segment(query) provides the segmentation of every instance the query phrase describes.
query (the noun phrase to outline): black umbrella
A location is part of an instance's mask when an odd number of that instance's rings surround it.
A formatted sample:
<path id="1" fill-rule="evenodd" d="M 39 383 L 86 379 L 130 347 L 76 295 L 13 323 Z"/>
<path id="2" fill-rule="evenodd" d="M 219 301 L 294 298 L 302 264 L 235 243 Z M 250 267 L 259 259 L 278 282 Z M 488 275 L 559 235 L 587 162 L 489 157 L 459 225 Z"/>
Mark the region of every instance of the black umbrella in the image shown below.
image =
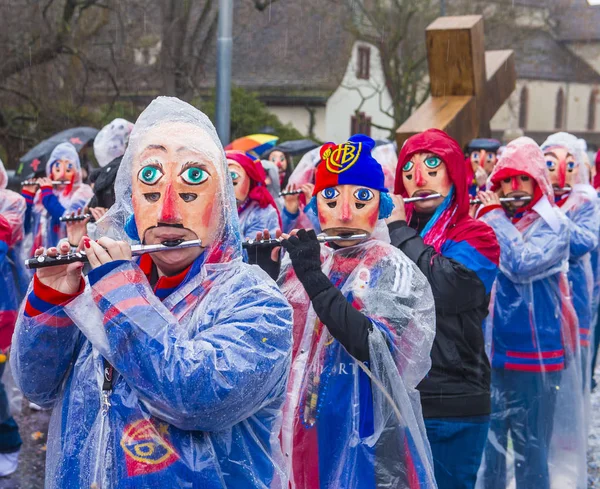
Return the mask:
<path id="1" fill-rule="evenodd" d="M 270 153 L 277 150 L 287 154 L 293 156 L 305 153 L 319 146 L 320 145 L 311 140 L 307 139 L 300 140 L 287 141 L 276 146 L 270 149 L 262 154 L 262 158 L 266 158 Z"/>
<path id="2" fill-rule="evenodd" d="M 45 176 L 45 169 L 46 163 L 53 149 L 59 144 L 65 142 L 71 143 L 79 152 L 94 139 L 99 131 L 97 129 L 89 127 L 78 127 L 65 130 L 56 134 L 40 143 L 26 153 L 20 160 L 19 166 L 17 170 L 17 176 L 28 178 Z"/>

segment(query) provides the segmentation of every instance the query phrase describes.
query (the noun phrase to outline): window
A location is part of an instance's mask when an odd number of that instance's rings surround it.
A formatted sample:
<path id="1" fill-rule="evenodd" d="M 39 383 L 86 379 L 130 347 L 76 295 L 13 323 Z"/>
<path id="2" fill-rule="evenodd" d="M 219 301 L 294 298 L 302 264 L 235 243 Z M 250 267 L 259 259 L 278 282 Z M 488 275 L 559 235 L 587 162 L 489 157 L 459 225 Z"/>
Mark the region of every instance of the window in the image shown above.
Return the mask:
<path id="1" fill-rule="evenodd" d="M 594 131 L 596 126 L 596 109 L 597 101 L 598 89 L 593 89 L 590 94 L 588 109 L 588 114 L 587 129 L 590 131 Z"/>
<path id="2" fill-rule="evenodd" d="M 370 77 L 370 48 L 366 46 L 359 46 L 358 49 L 357 74 L 357 79 L 364 79 L 368 80 Z"/>
<path id="3" fill-rule="evenodd" d="M 527 125 L 528 113 L 528 89 L 525 85 L 521 91 L 520 95 L 519 110 L 519 128 L 526 129 Z"/>
<path id="4" fill-rule="evenodd" d="M 557 94 L 556 102 L 555 123 L 555 129 L 562 129 L 564 121 L 564 106 L 565 102 L 564 97 L 564 92 L 563 88 L 560 88 Z"/>
<path id="5" fill-rule="evenodd" d="M 369 136 L 371 135 L 371 117 L 367 117 L 364 112 L 360 112 L 352 116 L 351 121 L 351 135 L 358 134 L 358 133 L 363 134 Z"/>

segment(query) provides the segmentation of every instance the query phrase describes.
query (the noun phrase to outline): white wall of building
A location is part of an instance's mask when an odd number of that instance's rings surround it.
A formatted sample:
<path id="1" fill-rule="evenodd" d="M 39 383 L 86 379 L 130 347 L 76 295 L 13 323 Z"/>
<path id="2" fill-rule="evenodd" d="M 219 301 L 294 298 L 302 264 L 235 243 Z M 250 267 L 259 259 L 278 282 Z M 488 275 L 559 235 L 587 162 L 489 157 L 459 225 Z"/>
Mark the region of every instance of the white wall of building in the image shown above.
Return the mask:
<path id="1" fill-rule="evenodd" d="M 388 110 L 391 106 L 391 98 L 386 88 L 378 50 L 374 46 L 358 41 L 353 47 L 351 59 L 347 67 L 342 83 L 327 101 L 325 119 L 325 125 L 326 141 L 342 142 L 351 135 L 351 119 L 358 108 L 377 125 L 393 128 L 393 119 L 384 114 L 382 110 Z M 370 80 L 365 80 L 356 78 L 359 46 L 370 46 Z M 371 127 L 371 136 L 376 139 L 389 137 L 391 132 Z"/>
<path id="2" fill-rule="evenodd" d="M 551 132 L 556 130 L 555 123 L 558 91 L 562 88 L 565 97 L 563 131 L 586 131 L 588 118 L 590 94 L 595 87 L 591 85 L 572 83 L 529 80 L 518 80 L 516 90 L 491 121 L 492 130 L 498 130 L 513 129 L 519 127 L 519 115 L 521 91 L 525 85 L 528 90 L 528 109 L 527 124 L 523 129 L 531 131 L 547 131 Z M 600 128 L 600 107 L 597 106 L 597 117 L 596 128 Z M 600 95 L 596 103 L 600 103 Z"/>
<path id="3" fill-rule="evenodd" d="M 309 135 L 310 119 L 310 115 L 307 108 L 298 106 L 268 106 L 270 112 L 277 116 L 282 123 L 291 125 L 304 135 Z M 326 141 L 325 107 L 314 107 L 314 136 L 319 140 Z"/>

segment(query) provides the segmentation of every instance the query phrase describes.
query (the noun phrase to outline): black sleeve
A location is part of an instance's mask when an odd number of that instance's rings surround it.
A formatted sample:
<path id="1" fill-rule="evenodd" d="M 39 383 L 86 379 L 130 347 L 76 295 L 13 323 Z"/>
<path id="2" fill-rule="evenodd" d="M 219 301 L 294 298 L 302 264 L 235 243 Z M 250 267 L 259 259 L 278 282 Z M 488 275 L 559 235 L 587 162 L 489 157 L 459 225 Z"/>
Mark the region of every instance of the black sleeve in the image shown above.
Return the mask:
<path id="1" fill-rule="evenodd" d="M 485 286 L 476 273 L 455 260 L 446 257 L 436 252 L 434 248 L 425 244 L 422 238 L 418 235 L 417 231 L 407 225 L 406 221 L 397 221 L 388 226 L 392 246 L 398 248 L 416 264 L 426 277 L 432 289 L 437 312 L 454 314 L 480 306 L 488 301 Z"/>
<path id="2" fill-rule="evenodd" d="M 319 271 L 310 274 L 303 284 L 311 300 L 314 309 L 321 322 L 326 326 L 333 337 L 342 344 L 349 354 L 359 361 L 363 362 L 369 360 L 369 351 L 368 336 L 372 328 L 372 323 L 367 317 L 353 307 L 339 290 L 332 284 L 324 273 Z"/>

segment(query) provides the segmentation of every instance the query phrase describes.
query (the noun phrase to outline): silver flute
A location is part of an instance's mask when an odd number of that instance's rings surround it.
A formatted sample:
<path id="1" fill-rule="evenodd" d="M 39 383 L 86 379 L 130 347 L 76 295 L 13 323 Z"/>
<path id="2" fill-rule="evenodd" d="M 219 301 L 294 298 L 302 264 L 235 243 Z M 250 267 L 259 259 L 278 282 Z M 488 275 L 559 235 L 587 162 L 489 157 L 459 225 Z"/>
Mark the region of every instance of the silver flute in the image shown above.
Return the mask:
<path id="1" fill-rule="evenodd" d="M 31 179 L 33 180 L 25 180 L 21 182 L 21 186 L 34 186 L 34 185 L 38 186 L 40 185 L 38 181 L 35 179 Z M 70 181 L 53 181 L 51 182 L 53 186 L 67 185 L 71 183 Z"/>
<path id="2" fill-rule="evenodd" d="M 437 193 L 433 194 L 431 194 L 423 196 L 406 198 L 404 201 L 406 203 L 410 203 L 414 202 L 427 200 L 441 198 L 439 197 L 443 197 L 441 194 Z"/>
<path id="3" fill-rule="evenodd" d="M 87 263 L 89 261 L 87 256 L 83 250 L 72 253 L 51 257 L 45 254 L 26 260 L 24 265 L 29 269 L 36 269 L 69 264 L 79 262 Z M 144 245 L 131 245 L 132 256 L 139 256 L 147 253 L 151 253 L 195 247 L 201 247 L 202 243 L 200 239 L 187 241 L 179 240 L 168 240 L 164 241 L 160 244 Z"/>
<path id="4" fill-rule="evenodd" d="M 61 222 L 75 222 L 82 221 L 88 218 L 90 218 L 91 222 L 94 222 L 95 220 L 91 214 L 87 213 L 86 214 L 82 214 L 70 216 L 63 216 L 59 218 L 60 223 Z"/>
<path id="5" fill-rule="evenodd" d="M 279 196 L 298 195 L 303 193 L 304 192 L 300 189 L 296 189 L 298 190 L 284 190 L 279 193 Z"/>
<path id="6" fill-rule="evenodd" d="M 519 197 L 505 197 L 499 198 L 500 202 L 504 203 L 505 202 L 526 201 L 529 201 L 533 198 L 530 196 L 523 196 Z M 469 201 L 471 205 L 476 204 L 482 204 L 483 202 L 479 199 L 474 199 Z"/>
<path id="7" fill-rule="evenodd" d="M 317 240 L 322 243 L 341 241 L 362 241 L 369 238 L 371 234 L 365 233 L 359 234 L 329 236 L 321 234 L 317 236 Z M 281 238 L 275 238 L 277 239 L 259 240 L 248 240 L 242 243 L 243 249 L 262 248 L 273 248 L 281 246 L 283 239 Z"/>

